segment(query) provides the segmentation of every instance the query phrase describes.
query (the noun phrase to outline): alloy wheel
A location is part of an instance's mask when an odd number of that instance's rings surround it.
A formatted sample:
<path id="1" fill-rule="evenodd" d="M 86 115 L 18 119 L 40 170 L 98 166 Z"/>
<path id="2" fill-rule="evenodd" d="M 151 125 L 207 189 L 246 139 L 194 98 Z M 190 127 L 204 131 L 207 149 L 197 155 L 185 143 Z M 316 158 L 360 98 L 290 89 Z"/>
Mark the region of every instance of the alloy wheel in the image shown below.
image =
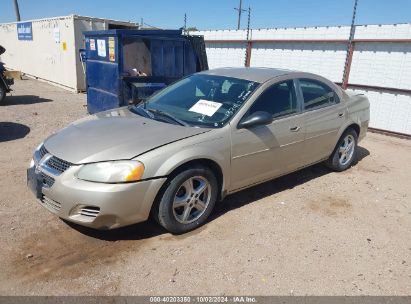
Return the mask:
<path id="1" fill-rule="evenodd" d="M 191 177 L 181 184 L 174 197 L 173 206 L 172 206 L 175 219 L 179 222 L 183 224 L 188 224 L 193 222 L 200 218 L 207 208 L 210 202 L 211 198 L 211 186 L 208 180 L 201 176 L 195 176 Z"/>
<path id="2" fill-rule="evenodd" d="M 355 140 L 353 136 L 354 135 L 348 134 L 344 139 L 341 144 L 338 151 L 340 165 L 343 166 L 347 165 L 351 160 L 353 156 L 355 147 Z"/>

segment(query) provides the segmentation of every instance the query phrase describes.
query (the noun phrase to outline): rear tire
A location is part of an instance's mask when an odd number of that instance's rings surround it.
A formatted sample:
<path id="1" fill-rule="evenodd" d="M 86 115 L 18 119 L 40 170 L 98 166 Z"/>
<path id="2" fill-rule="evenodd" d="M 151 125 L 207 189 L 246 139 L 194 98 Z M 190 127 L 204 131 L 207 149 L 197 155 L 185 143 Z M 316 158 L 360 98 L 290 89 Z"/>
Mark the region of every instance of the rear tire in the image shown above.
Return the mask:
<path id="1" fill-rule="evenodd" d="M 211 213 L 217 200 L 218 188 L 217 179 L 210 169 L 200 166 L 185 170 L 176 175 L 169 180 L 164 190 L 154 211 L 154 216 L 159 223 L 167 230 L 174 234 L 179 234 L 187 232 L 197 228 L 204 224 Z"/>
<path id="2" fill-rule="evenodd" d="M 3 83 L 0 82 L 0 104 L 2 104 L 6 96 L 6 88 L 5 88 Z"/>
<path id="3" fill-rule="evenodd" d="M 333 152 L 330 157 L 325 163 L 329 168 L 333 170 L 338 172 L 343 171 L 347 169 L 352 165 L 356 163 L 357 157 L 357 151 L 358 135 L 355 130 L 349 127 L 343 134 L 339 140 Z"/>

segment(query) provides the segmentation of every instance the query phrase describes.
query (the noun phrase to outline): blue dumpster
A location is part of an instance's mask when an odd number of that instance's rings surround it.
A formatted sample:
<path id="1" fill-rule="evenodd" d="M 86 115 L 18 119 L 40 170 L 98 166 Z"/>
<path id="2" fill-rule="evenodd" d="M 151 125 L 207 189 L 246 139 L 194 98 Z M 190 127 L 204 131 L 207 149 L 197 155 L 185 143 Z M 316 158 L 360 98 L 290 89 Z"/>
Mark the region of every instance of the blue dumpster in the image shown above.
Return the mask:
<path id="1" fill-rule="evenodd" d="M 139 102 L 146 99 L 156 91 L 185 76 L 208 68 L 205 52 L 204 41 L 202 37 L 184 36 L 180 30 L 121 30 L 110 30 L 85 32 L 87 99 L 87 105 L 89 113 L 93 113 Z"/>

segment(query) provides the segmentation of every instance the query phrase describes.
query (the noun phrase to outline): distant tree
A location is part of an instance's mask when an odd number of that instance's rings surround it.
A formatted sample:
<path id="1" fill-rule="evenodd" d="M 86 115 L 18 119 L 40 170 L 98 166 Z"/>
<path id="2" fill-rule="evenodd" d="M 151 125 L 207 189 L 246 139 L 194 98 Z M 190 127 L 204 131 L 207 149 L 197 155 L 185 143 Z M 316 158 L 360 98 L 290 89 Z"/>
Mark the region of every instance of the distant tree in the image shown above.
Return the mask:
<path id="1" fill-rule="evenodd" d="M 185 30 L 188 32 L 194 31 L 198 31 L 199 30 L 195 27 L 189 27 Z"/>

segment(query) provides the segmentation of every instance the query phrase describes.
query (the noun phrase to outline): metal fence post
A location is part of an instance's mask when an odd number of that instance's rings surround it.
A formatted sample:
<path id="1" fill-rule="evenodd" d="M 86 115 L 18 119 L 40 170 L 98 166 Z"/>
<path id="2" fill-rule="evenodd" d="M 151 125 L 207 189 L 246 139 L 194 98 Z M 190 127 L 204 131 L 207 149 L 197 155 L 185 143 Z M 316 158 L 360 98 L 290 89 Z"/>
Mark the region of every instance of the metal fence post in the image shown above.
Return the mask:
<path id="1" fill-rule="evenodd" d="M 351 25 L 349 39 L 347 47 L 347 52 L 346 57 L 343 74 L 342 84 L 342 88 L 345 89 L 347 88 L 348 84 L 349 75 L 351 66 L 354 49 L 354 45 L 353 41 L 355 33 L 355 22 L 358 0 L 355 0 L 353 10 L 352 20 Z"/>
<path id="2" fill-rule="evenodd" d="M 245 67 L 249 67 L 250 66 L 251 56 L 252 46 L 252 42 L 250 38 L 250 24 L 251 12 L 251 8 L 249 5 L 248 12 L 248 17 L 247 32 L 247 36 L 246 41 L 247 39 L 247 44 L 245 58 Z"/>

